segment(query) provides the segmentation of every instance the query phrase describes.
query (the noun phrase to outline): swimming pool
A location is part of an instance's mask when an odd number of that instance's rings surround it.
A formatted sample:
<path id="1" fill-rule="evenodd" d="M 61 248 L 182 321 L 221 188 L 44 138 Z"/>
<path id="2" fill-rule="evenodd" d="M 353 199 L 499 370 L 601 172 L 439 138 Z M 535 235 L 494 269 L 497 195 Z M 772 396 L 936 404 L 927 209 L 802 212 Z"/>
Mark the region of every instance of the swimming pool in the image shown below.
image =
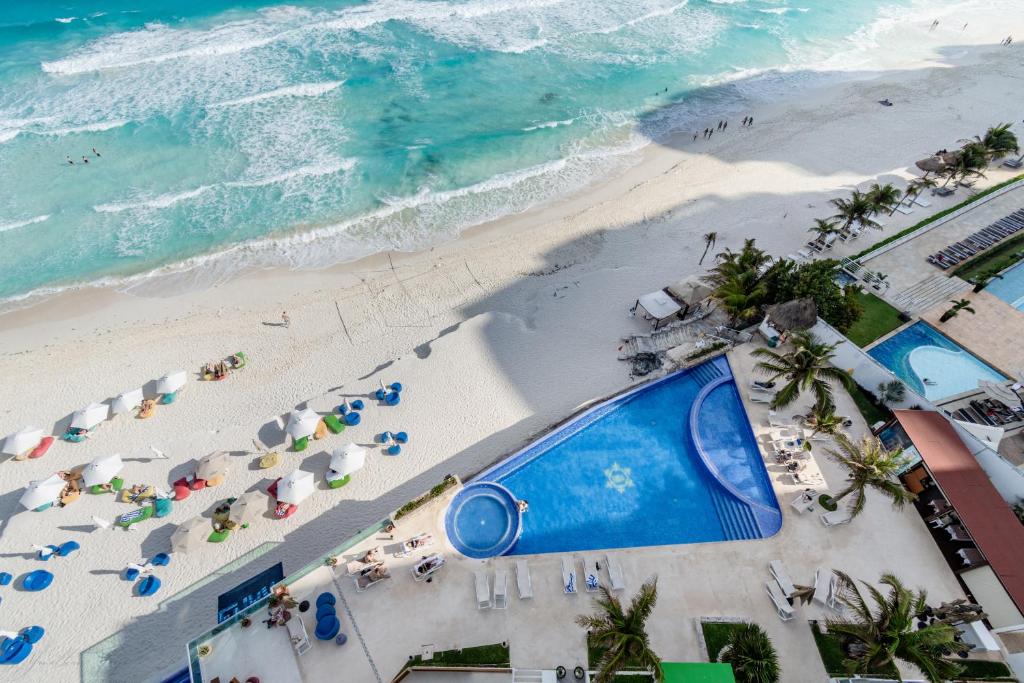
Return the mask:
<path id="1" fill-rule="evenodd" d="M 1002 278 L 994 280 L 984 290 L 996 296 L 1019 310 L 1024 311 L 1024 261 L 1006 271 L 1002 274 Z"/>
<path id="2" fill-rule="evenodd" d="M 778 532 L 783 518 L 726 359 L 719 358 L 640 387 L 598 405 L 476 477 L 454 498 L 446 514 L 446 532 L 457 550 L 468 557 L 484 557 L 762 538 Z M 520 514 L 515 501 L 528 501 L 528 511 Z"/>
<path id="3" fill-rule="evenodd" d="M 977 388 L 979 380 L 1002 381 L 1006 379 L 1002 374 L 925 323 L 919 321 L 868 350 L 870 356 L 889 369 L 914 390 L 931 400 L 940 399 Z"/>

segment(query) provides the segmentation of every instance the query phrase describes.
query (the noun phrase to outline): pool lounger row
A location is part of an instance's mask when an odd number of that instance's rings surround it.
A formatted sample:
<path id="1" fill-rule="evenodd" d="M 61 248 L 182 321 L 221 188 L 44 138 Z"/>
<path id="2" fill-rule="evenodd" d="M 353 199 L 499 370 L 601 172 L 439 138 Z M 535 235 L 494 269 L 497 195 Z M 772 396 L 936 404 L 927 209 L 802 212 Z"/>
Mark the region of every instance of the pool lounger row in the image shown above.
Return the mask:
<path id="1" fill-rule="evenodd" d="M 927 261 L 940 268 L 945 270 L 970 258 L 979 252 L 989 248 L 1024 228 L 1024 209 L 1019 209 L 1011 214 L 972 234 L 960 241 L 952 244 L 927 257 Z"/>
<path id="2" fill-rule="evenodd" d="M 1002 426 L 1024 419 L 1024 415 L 1007 407 L 1003 404 L 992 399 L 972 400 L 968 405 L 953 412 L 953 416 L 957 419 L 978 424 L 993 426 Z"/>

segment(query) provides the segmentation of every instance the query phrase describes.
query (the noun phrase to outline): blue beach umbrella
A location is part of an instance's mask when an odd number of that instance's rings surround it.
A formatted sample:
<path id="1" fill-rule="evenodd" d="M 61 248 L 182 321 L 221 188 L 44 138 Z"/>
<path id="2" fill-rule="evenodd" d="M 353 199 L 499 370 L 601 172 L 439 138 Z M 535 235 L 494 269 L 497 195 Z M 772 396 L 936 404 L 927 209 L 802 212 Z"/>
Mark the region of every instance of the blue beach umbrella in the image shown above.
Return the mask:
<path id="1" fill-rule="evenodd" d="M 143 597 L 152 596 L 159 590 L 161 583 L 157 577 L 150 575 L 144 578 L 136 584 L 137 594 Z"/>
<path id="2" fill-rule="evenodd" d="M 31 652 L 33 648 L 32 644 L 22 638 L 7 638 L 0 643 L 0 664 L 6 664 L 15 665 L 24 661 Z"/>
<path id="3" fill-rule="evenodd" d="M 45 631 L 41 626 L 35 625 L 23 629 L 19 632 L 19 636 L 28 642 L 32 644 L 39 642 L 45 633 Z"/>
<path id="4" fill-rule="evenodd" d="M 0 586 L 6 586 L 10 584 L 13 579 L 13 577 L 10 573 L 6 572 L 0 572 Z"/>
<path id="5" fill-rule="evenodd" d="M 347 426 L 354 426 L 358 425 L 361 421 L 361 417 L 359 413 L 354 411 L 350 411 L 344 415 L 344 420 Z"/>
<path id="6" fill-rule="evenodd" d="M 35 570 L 25 575 L 22 584 L 25 590 L 31 592 L 36 592 L 44 590 L 52 584 L 53 574 L 44 570 Z"/>

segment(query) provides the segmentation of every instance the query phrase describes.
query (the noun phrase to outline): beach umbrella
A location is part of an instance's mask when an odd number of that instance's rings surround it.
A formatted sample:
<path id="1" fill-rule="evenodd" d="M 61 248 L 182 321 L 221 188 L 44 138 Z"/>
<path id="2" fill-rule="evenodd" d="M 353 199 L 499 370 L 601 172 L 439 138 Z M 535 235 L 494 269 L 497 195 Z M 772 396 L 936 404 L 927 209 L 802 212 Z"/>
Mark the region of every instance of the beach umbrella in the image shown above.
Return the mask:
<path id="1" fill-rule="evenodd" d="M 1011 408 L 1024 403 L 1013 391 L 1004 385 L 985 380 L 979 380 L 978 385 L 984 392 L 987 395 L 991 398 L 1002 403 Z"/>
<path id="2" fill-rule="evenodd" d="M 345 477 L 360 469 L 364 466 L 366 457 L 366 449 L 353 443 L 348 443 L 344 447 L 336 449 L 333 453 L 330 463 L 330 468 Z"/>
<path id="3" fill-rule="evenodd" d="M 120 472 L 123 467 L 123 463 L 119 454 L 107 455 L 97 457 L 84 468 L 83 473 L 83 482 L 85 486 L 92 486 L 102 484 L 109 482 Z"/>
<path id="4" fill-rule="evenodd" d="M 0 452 L 11 455 L 19 455 L 30 449 L 35 448 L 40 442 L 43 436 L 43 430 L 32 427 L 28 427 L 7 436 L 0 447 Z"/>
<path id="5" fill-rule="evenodd" d="M 286 428 L 287 433 L 295 439 L 299 439 L 313 435 L 320 420 L 319 414 L 312 410 L 307 409 L 291 411 Z"/>
<path id="6" fill-rule="evenodd" d="M 239 496 L 235 501 L 231 503 L 229 514 L 229 520 L 240 525 L 248 524 L 256 520 L 259 514 L 267 509 L 267 498 L 262 492 L 256 491 L 250 491 Z"/>
<path id="7" fill-rule="evenodd" d="M 208 480 L 219 474 L 226 474 L 229 462 L 229 454 L 225 451 L 214 451 L 199 459 L 195 474 L 197 479 L 201 479 Z"/>
<path id="8" fill-rule="evenodd" d="M 173 552 L 187 553 L 196 549 L 209 535 L 211 528 L 210 522 L 202 517 L 195 517 L 176 527 L 171 537 L 171 548 Z"/>
<path id="9" fill-rule="evenodd" d="M 186 382 L 186 375 L 185 371 L 176 371 L 165 375 L 157 380 L 156 391 L 160 394 L 171 394 L 182 388 Z"/>
<path id="10" fill-rule="evenodd" d="M 920 160 L 914 163 L 919 169 L 928 173 L 938 173 L 944 170 L 947 165 L 941 156 L 932 156 L 925 159 Z"/>
<path id="11" fill-rule="evenodd" d="M 55 474 L 44 480 L 31 481 L 25 490 L 19 501 L 24 508 L 31 510 L 35 509 L 45 504 L 54 502 L 59 496 L 67 482 Z"/>
<path id="12" fill-rule="evenodd" d="M 277 501 L 298 505 L 313 492 L 315 486 L 314 477 L 311 472 L 299 470 L 295 470 L 279 480 L 277 488 Z"/>
<path id="13" fill-rule="evenodd" d="M 119 394 L 111 403 L 111 412 L 115 415 L 125 414 L 140 406 L 144 398 L 143 391 L 140 387 Z"/>
<path id="14" fill-rule="evenodd" d="M 110 406 L 106 404 L 96 403 L 91 404 L 77 411 L 72 415 L 71 428 L 91 430 L 109 417 Z"/>

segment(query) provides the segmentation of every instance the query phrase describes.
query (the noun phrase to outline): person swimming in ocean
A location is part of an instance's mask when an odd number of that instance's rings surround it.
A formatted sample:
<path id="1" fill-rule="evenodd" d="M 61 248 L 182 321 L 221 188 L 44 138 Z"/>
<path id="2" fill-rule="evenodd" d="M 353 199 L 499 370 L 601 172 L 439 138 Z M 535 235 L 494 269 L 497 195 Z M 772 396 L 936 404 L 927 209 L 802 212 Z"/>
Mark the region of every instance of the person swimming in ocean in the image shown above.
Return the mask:
<path id="1" fill-rule="evenodd" d="M 922 378 L 923 383 L 926 385 L 930 386 L 934 386 L 938 383 L 928 378 Z"/>
<path id="2" fill-rule="evenodd" d="M 69 165 L 74 165 L 74 162 L 68 154 L 66 157 L 66 158 Z"/>
<path id="3" fill-rule="evenodd" d="M 89 162 L 88 158 L 84 155 L 83 154 L 82 159 L 83 163 L 88 164 Z"/>
<path id="4" fill-rule="evenodd" d="M 101 157 L 101 154 L 97 151 L 95 147 L 93 147 L 92 150 L 93 153 L 97 158 Z"/>

